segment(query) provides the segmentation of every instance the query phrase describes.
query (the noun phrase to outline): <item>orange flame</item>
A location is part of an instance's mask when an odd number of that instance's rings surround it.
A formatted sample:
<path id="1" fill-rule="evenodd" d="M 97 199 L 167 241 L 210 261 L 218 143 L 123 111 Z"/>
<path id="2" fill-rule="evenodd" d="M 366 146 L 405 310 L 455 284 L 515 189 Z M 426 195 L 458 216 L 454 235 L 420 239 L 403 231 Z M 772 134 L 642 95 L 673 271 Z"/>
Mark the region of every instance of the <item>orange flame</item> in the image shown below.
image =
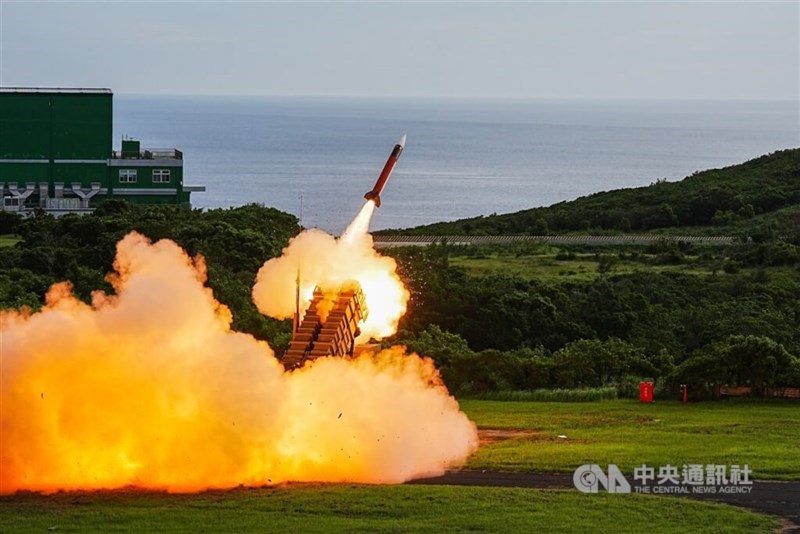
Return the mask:
<path id="1" fill-rule="evenodd" d="M 0 494 L 23 490 L 95 489 L 133 486 L 179 492 L 293 481 L 400 482 L 462 464 L 477 445 L 476 430 L 443 386 L 431 361 L 396 349 L 354 360 L 326 359 L 286 375 L 266 343 L 230 329 L 231 315 L 206 286 L 204 261 L 191 259 L 175 243 L 165 240 L 154 243 L 133 232 L 117 244 L 116 273 L 108 277 L 117 295 L 94 292 L 91 306 L 74 298 L 67 282 L 52 286 L 40 313 L 0 311 Z M 323 239 L 327 248 L 319 249 L 318 263 L 334 262 L 341 256 L 324 257 L 338 246 Z M 393 262 L 370 258 L 372 263 L 393 271 Z M 358 237 L 355 252 L 363 254 L 363 237 Z"/>

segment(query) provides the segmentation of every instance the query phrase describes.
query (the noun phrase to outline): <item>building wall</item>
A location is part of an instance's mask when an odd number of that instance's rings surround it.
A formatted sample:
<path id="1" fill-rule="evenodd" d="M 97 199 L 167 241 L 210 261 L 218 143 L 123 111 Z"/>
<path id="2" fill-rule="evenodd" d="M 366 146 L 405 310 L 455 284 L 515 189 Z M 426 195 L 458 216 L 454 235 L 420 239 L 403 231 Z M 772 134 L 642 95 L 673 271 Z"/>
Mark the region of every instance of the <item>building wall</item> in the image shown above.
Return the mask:
<path id="1" fill-rule="evenodd" d="M 183 201 L 179 201 L 174 196 L 155 195 L 127 194 L 116 194 L 111 198 L 127 201 L 136 204 L 145 204 L 152 205 L 156 204 L 160 205 L 167 204 L 189 206 L 188 193 L 184 194 L 187 198 Z M 98 203 L 108 198 L 104 196 L 99 199 Z"/>
<path id="2" fill-rule="evenodd" d="M 42 163 L 0 163 L 0 186 L 7 182 L 24 184 L 30 182 L 44 182 L 49 181 L 50 171 L 50 164 L 46 161 Z"/>
<path id="3" fill-rule="evenodd" d="M 105 160 L 111 157 L 113 112 L 112 103 L 112 93 L 0 93 L 0 159 L 44 159 L 53 160 L 64 159 Z"/>
<path id="4" fill-rule="evenodd" d="M 63 183 L 67 188 L 74 184 L 84 187 L 89 187 L 92 182 L 99 182 L 103 188 L 108 186 L 108 175 L 106 161 L 99 163 L 92 164 L 86 163 L 64 163 L 54 164 L 51 183 Z"/>
<path id="5" fill-rule="evenodd" d="M 181 188 L 183 177 L 183 169 L 179 166 L 167 166 L 162 164 L 165 162 L 158 160 L 139 160 L 135 162 L 140 164 L 135 166 L 126 165 L 127 160 L 120 160 L 114 163 L 120 166 L 109 167 L 109 182 L 114 189 L 121 188 L 140 188 L 177 189 Z M 170 182 L 153 182 L 153 170 L 170 170 Z M 120 170 L 136 170 L 136 182 L 132 183 L 120 181 Z M 148 165 L 143 165 L 140 163 L 145 163 Z"/>
<path id="6" fill-rule="evenodd" d="M 0 96 L 0 153 L 0 158 L 7 159 L 40 159 L 49 160 L 51 153 L 50 129 L 51 125 L 50 101 L 51 95 L 18 93 L 5 93 Z"/>

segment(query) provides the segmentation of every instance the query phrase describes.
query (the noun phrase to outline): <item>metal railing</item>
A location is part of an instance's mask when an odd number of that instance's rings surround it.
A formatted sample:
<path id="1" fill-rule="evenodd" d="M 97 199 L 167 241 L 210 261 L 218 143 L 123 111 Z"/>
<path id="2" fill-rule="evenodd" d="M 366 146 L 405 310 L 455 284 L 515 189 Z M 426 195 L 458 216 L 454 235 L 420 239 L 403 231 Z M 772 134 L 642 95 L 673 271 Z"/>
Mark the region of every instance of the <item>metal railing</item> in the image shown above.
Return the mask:
<path id="1" fill-rule="evenodd" d="M 0 92 L 5 93 L 50 93 L 73 94 L 113 94 L 110 88 L 72 88 L 50 87 L 0 87 Z"/>
<path id="2" fill-rule="evenodd" d="M 542 236 L 520 235 L 503 235 L 481 236 L 460 235 L 430 236 L 373 235 L 374 244 L 380 247 L 405 246 L 424 246 L 436 243 L 446 243 L 454 245 L 481 244 L 500 244 L 537 241 L 555 244 L 650 244 L 661 240 L 674 241 L 682 241 L 692 243 L 732 243 L 741 238 L 730 236 L 685 236 L 662 234 L 621 234 L 617 235 L 554 235 Z"/>
<path id="3" fill-rule="evenodd" d="M 112 151 L 112 159 L 145 159 L 149 160 L 158 159 L 182 159 L 182 151 L 173 148 L 171 149 L 160 149 L 144 149 L 138 152 L 120 151 L 116 150 Z"/>

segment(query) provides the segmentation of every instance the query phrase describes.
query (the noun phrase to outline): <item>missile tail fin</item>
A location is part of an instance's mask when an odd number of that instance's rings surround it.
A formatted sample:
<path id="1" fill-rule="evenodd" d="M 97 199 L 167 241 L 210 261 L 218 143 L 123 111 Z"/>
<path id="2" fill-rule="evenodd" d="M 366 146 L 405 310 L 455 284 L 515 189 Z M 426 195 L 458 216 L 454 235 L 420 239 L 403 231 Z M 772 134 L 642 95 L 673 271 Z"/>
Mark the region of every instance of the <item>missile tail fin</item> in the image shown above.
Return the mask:
<path id="1" fill-rule="evenodd" d="M 380 196 L 373 191 L 369 191 L 363 196 L 367 200 L 371 200 L 375 203 L 376 207 L 380 207 L 381 203 L 380 198 Z"/>

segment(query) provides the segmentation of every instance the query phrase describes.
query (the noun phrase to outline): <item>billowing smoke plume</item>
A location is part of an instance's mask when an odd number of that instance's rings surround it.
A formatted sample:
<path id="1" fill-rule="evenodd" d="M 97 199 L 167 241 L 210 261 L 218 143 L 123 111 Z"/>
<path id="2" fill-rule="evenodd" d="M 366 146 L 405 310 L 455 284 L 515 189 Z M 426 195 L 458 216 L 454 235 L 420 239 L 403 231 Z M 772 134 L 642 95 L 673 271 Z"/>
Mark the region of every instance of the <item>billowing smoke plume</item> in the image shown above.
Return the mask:
<path id="1" fill-rule="evenodd" d="M 363 289 L 369 314 L 366 321 L 362 324 L 359 342 L 367 341 L 371 338 L 380 339 L 395 333 L 400 318 L 406 310 L 409 294 L 396 273 L 396 265 L 393 259 L 379 255 L 374 249 L 372 238 L 366 231 L 375 205 L 370 200 L 365 206 L 341 238 L 337 239 L 320 230 L 312 229 L 303 232 L 291 240 L 281 257 L 267 261 L 259 271 L 253 293 L 254 302 L 262 313 L 281 319 L 291 317 L 295 310 L 295 286 L 299 275 L 300 285 L 301 311 L 305 310 L 312 299 L 314 289 L 317 285 L 324 291 L 335 292 L 343 285 L 352 280 L 357 281 Z"/>
<path id="2" fill-rule="evenodd" d="M 173 241 L 152 242 L 132 232 L 117 245 L 116 274 L 110 277 L 117 295 L 94 294 L 91 306 L 76 300 L 66 283 L 52 286 L 45 307 L 38 313 L 2 312 L 0 394 L 0 491 L 116 488 L 126 486 L 186 491 L 288 481 L 322 481 L 399 482 L 463 463 L 476 446 L 476 430 L 441 383 L 431 361 L 394 350 L 354 360 L 328 358 L 286 375 L 266 344 L 230 329 L 231 314 L 205 286 L 204 262 L 190 259 Z M 278 315 L 290 314 L 295 266 L 302 266 L 303 276 L 323 280 L 326 273 L 356 279 L 361 271 L 348 272 L 341 267 L 345 261 L 390 262 L 370 254 L 363 242 L 346 247 L 317 231 L 296 238 L 288 250 L 315 252 L 322 265 L 317 268 L 301 256 L 262 268 L 257 293 L 260 305 Z M 267 289 L 270 272 L 279 277 L 289 290 Z M 360 281 L 365 287 L 387 275 L 365 275 Z"/>

